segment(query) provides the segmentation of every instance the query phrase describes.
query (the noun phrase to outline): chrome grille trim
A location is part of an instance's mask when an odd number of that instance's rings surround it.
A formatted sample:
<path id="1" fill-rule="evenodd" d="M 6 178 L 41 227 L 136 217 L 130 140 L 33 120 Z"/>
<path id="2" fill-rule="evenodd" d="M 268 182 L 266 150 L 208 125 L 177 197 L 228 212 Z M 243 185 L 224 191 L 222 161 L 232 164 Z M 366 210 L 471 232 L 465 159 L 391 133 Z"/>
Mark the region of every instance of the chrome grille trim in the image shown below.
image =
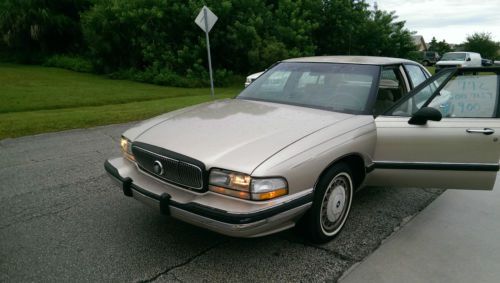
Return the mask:
<path id="1" fill-rule="evenodd" d="M 141 164 L 141 157 L 137 155 L 136 160 L 138 165 L 143 171 L 169 183 L 199 191 L 204 189 L 203 169 L 198 166 L 185 161 L 173 158 L 159 154 L 133 144 L 133 148 L 148 155 L 153 156 L 161 161 L 164 167 L 164 171 L 163 175 L 159 175 L 146 167 L 145 164 Z"/>

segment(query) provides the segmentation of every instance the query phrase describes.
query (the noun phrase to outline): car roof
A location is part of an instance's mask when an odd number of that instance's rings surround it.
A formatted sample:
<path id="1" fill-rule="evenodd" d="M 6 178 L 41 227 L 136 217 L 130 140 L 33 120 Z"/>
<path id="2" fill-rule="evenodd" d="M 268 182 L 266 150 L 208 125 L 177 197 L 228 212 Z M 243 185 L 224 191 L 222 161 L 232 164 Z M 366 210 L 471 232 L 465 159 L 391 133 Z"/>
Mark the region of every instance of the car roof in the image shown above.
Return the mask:
<path id="1" fill-rule="evenodd" d="M 284 62 L 301 62 L 324 63 L 340 63 L 353 64 L 376 65 L 390 65 L 404 63 L 409 63 L 416 64 L 416 62 L 410 60 L 398 58 L 385 57 L 369 56 L 314 56 L 312 57 L 308 57 L 294 58 L 281 61 Z"/>

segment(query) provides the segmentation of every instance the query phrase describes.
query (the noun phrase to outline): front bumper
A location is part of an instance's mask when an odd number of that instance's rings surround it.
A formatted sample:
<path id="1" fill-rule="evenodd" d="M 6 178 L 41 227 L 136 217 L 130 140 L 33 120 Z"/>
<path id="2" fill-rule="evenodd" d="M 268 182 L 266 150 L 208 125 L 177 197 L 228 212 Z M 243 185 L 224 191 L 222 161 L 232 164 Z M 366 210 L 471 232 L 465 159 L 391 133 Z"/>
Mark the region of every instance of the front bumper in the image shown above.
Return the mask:
<path id="1" fill-rule="evenodd" d="M 258 237 L 284 230 L 294 226 L 297 220 L 305 213 L 312 203 L 312 189 L 292 195 L 265 202 L 258 202 L 244 201 L 210 192 L 200 193 L 185 190 L 157 179 L 140 171 L 135 164 L 123 158 L 114 158 L 106 161 L 104 165 L 107 172 L 121 187 L 124 194 L 152 207 L 157 209 L 163 214 L 169 215 L 177 219 L 223 234 L 236 237 Z"/>

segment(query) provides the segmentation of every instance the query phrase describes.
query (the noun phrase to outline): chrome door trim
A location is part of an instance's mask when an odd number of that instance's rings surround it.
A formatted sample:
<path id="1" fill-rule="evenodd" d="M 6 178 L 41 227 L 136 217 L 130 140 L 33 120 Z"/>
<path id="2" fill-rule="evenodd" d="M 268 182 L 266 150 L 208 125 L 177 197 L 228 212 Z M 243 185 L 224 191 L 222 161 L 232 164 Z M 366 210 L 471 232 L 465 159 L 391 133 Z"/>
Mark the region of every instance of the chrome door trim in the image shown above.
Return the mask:
<path id="1" fill-rule="evenodd" d="M 389 169 L 412 170 L 435 170 L 458 171 L 484 171 L 495 172 L 500 170 L 500 164 L 496 163 L 458 163 L 436 162 L 412 162 L 390 161 L 375 161 L 371 167 L 370 165 L 370 171 L 376 169 Z"/>

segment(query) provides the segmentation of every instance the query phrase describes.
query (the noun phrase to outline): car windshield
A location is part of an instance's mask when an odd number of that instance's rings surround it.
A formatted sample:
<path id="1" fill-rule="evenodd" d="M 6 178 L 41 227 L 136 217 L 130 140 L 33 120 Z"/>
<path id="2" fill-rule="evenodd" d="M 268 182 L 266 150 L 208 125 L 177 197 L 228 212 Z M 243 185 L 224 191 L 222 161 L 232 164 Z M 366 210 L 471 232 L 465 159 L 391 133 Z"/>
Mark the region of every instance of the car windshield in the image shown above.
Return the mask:
<path id="1" fill-rule="evenodd" d="M 465 61 L 466 57 L 466 53 L 445 53 L 441 59 L 443 61 Z"/>
<path id="2" fill-rule="evenodd" d="M 369 98 L 379 74 L 379 67 L 371 65 L 320 63 L 285 62 L 277 65 L 265 73 L 241 92 L 237 98 L 281 103 L 348 113 L 359 114 L 366 112 Z"/>

